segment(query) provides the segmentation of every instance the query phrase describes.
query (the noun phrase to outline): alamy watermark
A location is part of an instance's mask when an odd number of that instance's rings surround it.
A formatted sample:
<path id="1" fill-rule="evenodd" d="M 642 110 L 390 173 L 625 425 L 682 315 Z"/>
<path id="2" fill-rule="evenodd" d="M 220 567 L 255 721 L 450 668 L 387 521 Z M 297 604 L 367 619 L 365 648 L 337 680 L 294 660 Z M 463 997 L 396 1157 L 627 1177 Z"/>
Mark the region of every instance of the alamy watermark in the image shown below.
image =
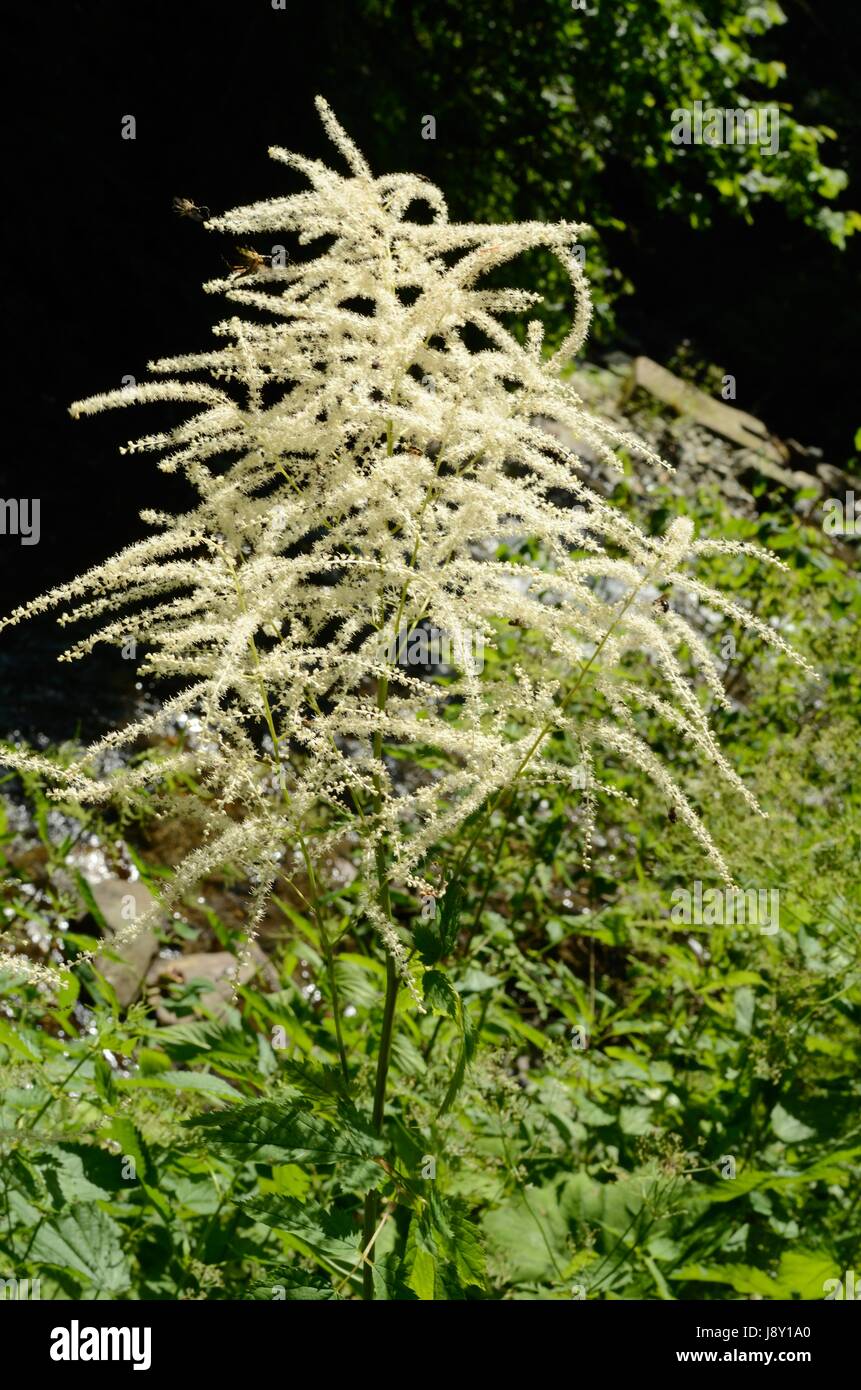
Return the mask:
<path id="1" fill-rule="evenodd" d="M 671 118 L 674 123 L 671 133 L 671 141 L 677 145 L 703 144 L 714 145 L 757 145 L 773 154 L 778 152 L 780 113 L 777 107 L 704 108 L 702 101 L 696 100 L 691 107 L 673 109 Z"/>
<path id="2" fill-rule="evenodd" d="M 856 1283 L 856 1275 L 853 1268 L 844 1273 L 843 1279 L 832 1278 L 824 1281 L 823 1286 L 823 1293 L 825 1301 L 861 1301 L 861 1279 Z"/>
<path id="3" fill-rule="evenodd" d="M 835 497 L 827 499 L 823 505 L 823 530 L 827 535 L 861 536 L 861 497 L 856 498 L 854 491 L 848 491 L 843 499 Z"/>
<path id="4" fill-rule="evenodd" d="M 673 907 L 669 916 L 675 924 L 698 925 L 748 925 L 758 927 L 761 933 L 771 935 L 779 931 L 780 889 L 703 888 L 702 882 L 696 879 L 692 890 L 681 887 L 672 890 Z"/>
<path id="5" fill-rule="evenodd" d="M 482 671 L 484 664 L 484 639 L 481 633 L 471 629 L 459 628 L 452 632 L 432 626 L 402 627 L 398 632 L 380 639 L 379 650 L 381 660 L 404 667 L 425 667 L 441 666 L 456 667 L 476 676 Z"/>
<path id="6" fill-rule="evenodd" d="M 35 545 L 39 543 L 40 535 L 40 499 L 0 499 L 0 535 L 19 535 L 21 545 Z"/>
<path id="7" fill-rule="evenodd" d="M 69 1327 L 56 1326 L 51 1333 L 50 1359 L 54 1361 L 117 1361 L 132 1362 L 133 1371 L 150 1369 L 151 1363 L 151 1327 L 109 1327 L 81 1326 L 79 1320 L 73 1319 Z"/>
<path id="8" fill-rule="evenodd" d="M 31 1281 L 27 1278 L 22 1279 L 12 1276 L 0 1277 L 0 1301 L 10 1300 L 14 1301 L 25 1300 L 41 1300 L 41 1284 L 40 1279 L 36 1278 Z"/>

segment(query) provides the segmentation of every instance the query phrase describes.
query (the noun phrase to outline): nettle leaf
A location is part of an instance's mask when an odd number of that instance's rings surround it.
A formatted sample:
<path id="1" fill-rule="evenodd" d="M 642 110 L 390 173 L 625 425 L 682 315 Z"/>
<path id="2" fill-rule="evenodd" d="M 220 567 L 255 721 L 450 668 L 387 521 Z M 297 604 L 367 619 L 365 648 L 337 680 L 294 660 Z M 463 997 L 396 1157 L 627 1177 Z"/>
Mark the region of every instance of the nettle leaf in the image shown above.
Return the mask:
<path id="1" fill-rule="evenodd" d="M 428 1221 L 423 1221 L 419 1214 L 415 1214 L 411 1220 L 404 1257 L 404 1268 L 407 1286 L 420 1301 L 433 1301 L 435 1296 L 436 1282 L 436 1246 L 428 1229 Z"/>
<path id="2" fill-rule="evenodd" d="M 148 1147 L 139 1131 L 132 1121 L 125 1117 L 117 1117 L 112 1120 L 110 1132 L 112 1138 L 120 1144 L 122 1156 L 131 1158 L 135 1162 L 136 1178 L 145 1183 L 150 1181 L 156 1175 Z"/>
<path id="3" fill-rule="evenodd" d="M 476 1040 L 472 1026 L 461 996 L 444 973 L 437 970 L 427 970 L 422 978 L 423 991 L 425 1000 L 435 1012 L 451 1018 L 457 1025 L 460 1033 L 461 1043 L 454 1071 L 439 1112 L 443 1114 L 449 1110 L 461 1088 L 465 1077 L 467 1066 L 474 1052 Z"/>
<path id="4" fill-rule="evenodd" d="M 388 1179 L 387 1171 L 380 1163 L 365 1159 L 358 1159 L 354 1161 L 343 1161 L 339 1163 L 337 1173 L 337 1185 L 339 1191 L 363 1195 L 369 1191 L 381 1187 Z"/>
<path id="5" fill-rule="evenodd" d="M 156 1074 L 117 1078 L 116 1084 L 119 1089 L 128 1089 L 141 1088 L 205 1093 L 210 1098 L 235 1101 L 240 1099 L 240 1093 L 224 1079 L 212 1074 L 187 1071 L 162 1071 Z"/>
<path id="6" fill-rule="evenodd" d="M 341 1297 L 335 1290 L 330 1281 L 304 1270 L 281 1266 L 272 1266 L 267 1269 L 264 1279 L 250 1288 L 247 1297 L 255 1301 L 342 1301 Z"/>
<path id="7" fill-rule="evenodd" d="M 131 1286 L 131 1273 L 122 1247 L 123 1229 L 96 1205 L 81 1205 L 72 1209 L 67 1216 L 55 1219 L 38 1227 L 29 1255 L 34 1262 L 70 1271 L 82 1277 L 100 1293 L 110 1295 L 120 1294 Z"/>
<path id="8" fill-rule="evenodd" d="M 255 1050 L 253 1035 L 244 1033 L 242 1029 L 228 1024 L 208 1020 L 182 1023 L 159 1028 L 153 1035 L 163 1049 L 176 1061 L 189 1062 L 199 1059 L 208 1060 L 206 1054 L 218 1053 L 233 1056 L 253 1057 Z"/>
<path id="9" fill-rule="evenodd" d="M 450 954 L 456 941 L 462 907 L 462 895 L 459 885 L 453 885 L 437 902 L 434 917 L 428 921 L 421 920 L 416 923 L 413 934 L 422 961 L 425 965 L 433 966 Z"/>
<path id="10" fill-rule="evenodd" d="M 76 1203 L 106 1199 L 123 1187 L 121 1163 L 120 1158 L 98 1147 L 66 1143 L 48 1148 L 36 1158 L 56 1208 Z"/>
<path id="11" fill-rule="evenodd" d="M 478 1229 L 469 1219 L 464 1210 L 452 1200 L 443 1198 L 432 1190 L 427 1205 L 413 1215 L 408 1234 L 403 1266 L 407 1286 L 422 1302 L 475 1295 L 486 1290 L 485 1258 Z"/>
<path id="12" fill-rule="evenodd" d="M 415 1291 L 403 1280 L 402 1261 L 392 1252 L 377 1257 L 372 1266 L 375 1301 L 415 1301 Z"/>
<path id="13" fill-rule="evenodd" d="M 367 1127 L 366 1121 L 357 1113 L 342 1104 L 331 1119 L 310 1113 L 305 1102 L 292 1099 L 285 1101 L 267 1100 L 241 1105 L 224 1112 L 199 1116 L 185 1122 L 186 1126 L 206 1129 L 210 1139 L 244 1159 L 257 1162 L 331 1164 L 343 1159 L 371 1159 L 385 1152 L 385 1146 Z"/>
<path id="14" fill-rule="evenodd" d="M 360 1230 L 348 1213 L 328 1211 L 316 1203 L 303 1204 L 295 1199 L 278 1195 L 264 1198 L 253 1198 L 239 1203 L 240 1209 L 255 1220 L 290 1237 L 313 1255 L 342 1267 L 346 1274 L 358 1260 L 360 1252 Z"/>
<path id="15" fill-rule="evenodd" d="M 395 1033 L 392 1043 L 391 1051 L 392 1059 L 403 1074 L 412 1077 L 423 1076 L 428 1070 L 423 1056 L 407 1033 Z"/>
<path id="16" fill-rule="evenodd" d="M 424 1001 L 437 1013 L 446 1015 L 454 1020 L 459 1021 L 461 1006 L 460 997 L 447 976 L 437 970 L 427 970 L 422 979 Z"/>
<path id="17" fill-rule="evenodd" d="M 339 1066 L 318 1064 L 307 1060 L 303 1061 L 288 1060 L 282 1063 L 281 1070 L 290 1083 L 291 1089 L 314 1101 L 333 1100 L 341 1093 L 343 1085 L 343 1077 Z"/>

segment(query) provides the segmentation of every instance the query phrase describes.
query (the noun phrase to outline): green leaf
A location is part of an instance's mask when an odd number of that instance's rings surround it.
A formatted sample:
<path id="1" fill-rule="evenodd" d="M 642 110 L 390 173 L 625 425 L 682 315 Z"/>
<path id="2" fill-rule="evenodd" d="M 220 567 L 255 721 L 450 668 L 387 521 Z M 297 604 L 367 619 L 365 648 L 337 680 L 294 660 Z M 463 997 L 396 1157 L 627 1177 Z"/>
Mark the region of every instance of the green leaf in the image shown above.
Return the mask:
<path id="1" fill-rule="evenodd" d="M 815 1131 L 796 1118 L 791 1115 L 778 1103 L 774 1107 L 771 1113 L 771 1126 L 778 1138 L 787 1143 L 801 1142 L 814 1136 Z"/>
<path id="2" fill-rule="evenodd" d="M 336 1121 L 325 1119 L 310 1112 L 306 1102 L 292 1099 L 283 1101 L 265 1100 L 239 1106 L 225 1112 L 199 1116 L 185 1122 L 186 1126 L 206 1129 L 210 1139 L 244 1159 L 258 1162 L 291 1163 L 312 1162 L 322 1164 L 334 1163 L 342 1159 L 372 1158 L 383 1153 L 386 1147 L 367 1127 L 361 1116 L 344 1106 L 338 1107 Z"/>
<path id="3" fill-rule="evenodd" d="M 141 1073 L 145 1076 L 150 1076 L 171 1070 L 170 1060 L 166 1054 L 160 1050 L 148 1048 L 140 1048 L 137 1054 L 137 1059 Z"/>
<path id="4" fill-rule="evenodd" d="M 404 1257 L 404 1269 L 407 1287 L 422 1301 L 460 1297 L 469 1289 L 483 1291 L 486 1287 L 485 1260 L 478 1229 L 468 1218 L 464 1209 L 450 1199 L 444 1198 L 432 1188 L 427 1203 L 412 1216 Z"/>
<path id="5" fill-rule="evenodd" d="M 435 1013 L 446 1015 L 454 1020 L 459 1021 L 461 1002 L 458 994 L 448 978 L 441 972 L 434 970 L 427 970 L 422 978 L 423 996 L 425 1001 Z"/>
<path id="6" fill-rule="evenodd" d="M 558 1267 L 567 1263 L 569 1257 L 566 1252 L 567 1226 L 562 1216 L 554 1187 L 550 1185 L 544 1188 L 525 1187 L 522 1195 L 512 1198 L 484 1215 L 482 1224 L 489 1241 L 503 1258 L 510 1282 L 517 1283 L 552 1278 Z"/>
<path id="7" fill-rule="evenodd" d="M 110 1108 L 113 1104 L 115 1099 L 114 1080 L 113 1070 L 105 1057 L 100 1054 L 96 1059 L 94 1067 L 94 1078 L 97 1094 L 104 1104 L 105 1108 Z"/>
<path id="8" fill-rule="evenodd" d="M 677 1280 L 727 1284 L 740 1294 L 757 1294 L 770 1299 L 791 1299 L 796 1293 L 803 1299 L 823 1299 L 825 1280 L 840 1276 L 840 1267 L 826 1254 L 802 1250 L 784 1252 L 781 1256 L 776 1277 L 749 1265 L 733 1264 L 705 1266 L 688 1265 L 669 1276 Z"/>
<path id="9" fill-rule="evenodd" d="M 460 1090 L 464 1080 L 467 1066 L 474 1051 L 476 1040 L 468 1014 L 464 1008 L 458 995 L 458 1021 L 461 1031 L 461 1045 L 454 1071 L 439 1111 L 440 1115 L 447 1113 Z"/>
<path id="10" fill-rule="evenodd" d="M 414 1252 L 411 1262 L 411 1268 L 407 1283 L 421 1301 L 432 1301 L 434 1297 L 436 1263 L 433 1253 L 423 1248 L 417 1248 Z"/>
<path id="11" fill-rule="evenodd" d="M 58 1207 L 108 1198 L 122 1186 L 120 1162 L 118 1158 L 95 1146 L 64 1144 L 48 1148 L 38 1156 L 38 1165 Z"/>
<path id="12" fill-rule="evenodd" d="M 0 1017 L 0 1042 L 30 1061 L 36 1062 L 40 1060 L 39 1053 L 34 1050 L 34 1045 L 27 1041 L 4 1019 Z"/>
<path id="13" fill-rule="evenodd" d="M 746 985 L 735 990 L 733 997 L 735 1016 L 735 1025 L 738 1032 L 746 1036 L 751 1034 L 755 1009 L 755 996 L 753 990 Z"/>
<path id="14" fill-rule="evenodd" d="M 781 1297 L 788 1298 L 795 1294 L 805 1300 L 819 1300 L 824 1298 L 826 1280 L 842 1277 L 842 1268 L 826 1253 L 803 1250 L 787 1250 L 781 1255 L 779 1267 L 778 1282 L 781 1289 Z"/>
<path id="15" fill-rule="evenodd" d="M 121 1154 L 134 1160 L 137 1179 L 144 1183 L 148 1182 L 155 1174 L 147 1146 L 134 1123 L 126 1117 L 117 1117 L 112 1120 L 110 1134 L 121 1146 Z"/>
<path id="16" fill-rule="evenodd" d="M 34 1262 L 72 1271 L 83 1278 L 101 1295 L 117 1295 L 131 1286 L 131 1273 L 122 1248 L 123 1231 L 98 1205 L 83 1205 L 72 1208 L 67 1216 L 53 1220 L 38 1228 L 30 1250 L 30 1257 Z"/>
<path id="17" fill-rule="evenodd" d="M 169 1071 L 154 1075 L 135 1077 L 119 1077 L 114 1080 L 118 1088 L 137 1088 L 197 1092 L 220 1099 L 236 1101 L 241 1099 L 240 1093 L 226 1081 L 216 1075 L 181 1071 Z"/>
<path id="18" fill-rule="evenodd" d="M 454 885 L 436 902 L 434 917 L 427 921 L 419 919 L 414 928 L 414 939 L 424 965 L 434 965 L 450 953 L 456 941 L 462 907 L 461 891 L 458 885 Z"/>
<path id="19" fill-rule="evenodd" d="M 649 1133 L 652 1129 L 651 1110 L 650 1106 L 633 1106 L 620 1106 L 619 1121 L 621 1132 L 635 1137 Z"/>
<path id="20" fill-rule="evenodd" d="M 248 1294 L 249 1299 L 257 1301 L 342 1301 L 330 1282 L 323 1277 L 290 1267 L 274 1266 L 269 1269 L 265 1280 L 252 1286 Z"/>
<path id="21" fill-rule="evenodd" d="M 775 1281 L 764 1271 L 741 1264 L 727 1264 L 722 1266 L 688 1265 L 669 1275 L 671 1279 L 698 1282 L 725 1284 L 742 1294 L 756 1294 L 768 1298 L 777 1297 Z"/>
<path id="22" fill-rule="evenodd" d="M 303 1204 L 293 1198 L 268 1196 L 244 1201 L 239 1204 L 242 1210 L 264 1225 L 283 1232 L 317 1256 L 350 1269 L 358 1261 L 360 1233 L 346 1213 L 330 1213 L 315 1203 Z"/>

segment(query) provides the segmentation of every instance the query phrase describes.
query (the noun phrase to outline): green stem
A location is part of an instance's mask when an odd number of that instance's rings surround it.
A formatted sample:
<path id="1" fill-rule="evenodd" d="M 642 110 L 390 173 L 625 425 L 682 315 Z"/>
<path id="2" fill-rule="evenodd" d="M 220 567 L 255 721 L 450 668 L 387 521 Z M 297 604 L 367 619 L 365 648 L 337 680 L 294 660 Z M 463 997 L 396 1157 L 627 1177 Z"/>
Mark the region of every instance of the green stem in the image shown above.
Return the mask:
<path id="1" fill-rule="evenodd" d="M 386 965 L 386 992 L 375 1084 L 372 1122 L 375 1133 L 379 1135 L 382 1131 L 384 1116 L 386 1087 L 391 1053 L 398 988 L 398 979 L 392 955 L 387 952 Z M 362 1247 L 367 1252 L 363 1269 L 363 1299 L 371 1301 L 374 1297 L 373 1280 L 373 1252 L 368 1248 L 377 1226 L 379 1201 L 376 1189 L 366 1193 L 363 1222 Z"/>
<path id="2" fill-rule="evenodd" d="M 386 952 L 386 990 L 376 1072 L 372 1117 L 372 1125 L 377 1136 L 382 1132 L 385 1109 L 385 1096 L 391 1053 L 398 988 L 398 977 L 391 951 Z M 362 1247 L 365 1257 L 363 1267 L 363 1300 L 372 1301 L 374 1296 L 373 1277 L 373 1241 L 377 1224 L 379 1204 L 376 1189 L 366 1193 L 363 1222 Z M 386 848 L 381 840 L 376 846 L 375 853 L 380 907 L 391 924 L 392 914 Z M 377 705 L 381 713 L 386 709 L 389 682 L 386 675 L 378 679 Z M 382 809 L 382 784 L 380 773 L 375 773 L 375 811 L 378 818 Z M 382 763 L 382 729 L 374 734 L 374 752 L 377 762 Z M 404 584 L 394 630 L 402 614 L 408 585 Z M 392 424 L 390 420 L 387 432 L 387 452 L 391 455 L 393 448 Z M 418 543 L 418 536 L 413 553 L 413 564 Z"/>

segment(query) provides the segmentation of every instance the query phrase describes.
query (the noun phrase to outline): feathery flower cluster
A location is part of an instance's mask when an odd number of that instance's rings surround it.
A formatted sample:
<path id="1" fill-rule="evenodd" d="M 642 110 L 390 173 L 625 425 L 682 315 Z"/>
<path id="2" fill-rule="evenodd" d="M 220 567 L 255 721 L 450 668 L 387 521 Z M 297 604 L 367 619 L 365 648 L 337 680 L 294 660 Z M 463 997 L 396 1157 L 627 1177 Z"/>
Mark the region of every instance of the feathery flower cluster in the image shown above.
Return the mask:
<path id="1" fill-rule="evenodd" d="M 379 875 L 429 894 L 423 870 L 433 847 L 528 768 L 530 783 L 570 781 L 551 734 L 572 733 L 591 774 L 585 807 L 587 846 L 600 785 L 591 776 L 595 755 L 622 759 L 655 781 L 726 881 L 730 873 L 688 796 L 636 729 L 637 709 L 657 714 L 755 809 L 759 809 L 716 746 L 700 691 L 724 700 L 718 664 L 690 621 L 652 605 L 656 586 L 706 603 L 793 657 L 780 635 L 701 583 L 684 567 L 698 555 L 745 547 L 694 539 L 691 522 L 677 518 L 663 537 L 649 537 L 582 481 L 577 457 L 537 422 L 550 418 L 616 468 L 621 447 L 659 468 L 667 466 L 636 438 L 591 414 L 562 370 L 584 344 L 590 317 L 589 289 L 572 250 L 583 224 L 452 224 L 439 189 L 415 175 L 375 177 L 324 101 L 316 102 L 326 130 L 349 168 L 347 175 L 275 147 L 271 156 L 307 177 L 309 189 L 231 211 L 207 225 L 234 234 L 296 236 L 296 261 L 209 283 L 236 308 L 216 329 L 215 350 L 152 362 L 153 382 L 78 401 L 73 416 L 158 400 L 189 404 L 193 413 L 176 428 L 128 443 L 125 453 L 160 452 L 163 471 L 182 471 L 197 493 L 196 506 L 181 516 L 144 511 L 154 535 L 12 614 L 5 623 L 63 605 L 61 622 L 96 618 L 102 625 L 67 652 L 68 660 L 135 635 L 147 651 L 140 672 L 185 682 L 158 712 L 101 738 L 60 774 L 51 761 L 12 751 L 5 760 L 49 773 L 57 795 L 92 803 L 129 797 L 192 770 L 202 791 L 190 801 L 206 822 L 205 840 L 180 866 L 170 891 L 171 905 L 213 868 L 229 861 L 256 884 L 250 940 L 287 851 L 300 849 L 309 873 L 351 819 L 360 833 L 367 885 Z M 522 344 L 502 319 L 540 299 L 521 290 L 482 287 L 486 272 L 537 246 L 555 253 L 571 278 L 576 304 L 572 330 L 553 354 L 542 352 L 542 325 L 532 320 Z M 444 682 L 391 665 L 392 638 L 422 622 L 453 634 L 456 666 Z M 544 644 L 543 675 L 458 661 L 458 634 L 475 631 L 493 649 L 502 625 Z M 143 756 L 107 776 L 98 771 L 107 751 L 135 747 L 182 713 L 200 721 L 196 746 Z M 409 984 L 403 933 L 390 919 L 386 886 L 366 890 L 364 906 Z M 436 770 L 406 781 L 395 777 L 386 750 L 432 749 Z M 542 563 L 499 559 L 500 538 L 517 534 L 537 540 Z M 645 654 L 666 694 L 624 678 L 628 653 Z M 584 723 L 570 706 L 586 680 L 602 713 Z"/>

